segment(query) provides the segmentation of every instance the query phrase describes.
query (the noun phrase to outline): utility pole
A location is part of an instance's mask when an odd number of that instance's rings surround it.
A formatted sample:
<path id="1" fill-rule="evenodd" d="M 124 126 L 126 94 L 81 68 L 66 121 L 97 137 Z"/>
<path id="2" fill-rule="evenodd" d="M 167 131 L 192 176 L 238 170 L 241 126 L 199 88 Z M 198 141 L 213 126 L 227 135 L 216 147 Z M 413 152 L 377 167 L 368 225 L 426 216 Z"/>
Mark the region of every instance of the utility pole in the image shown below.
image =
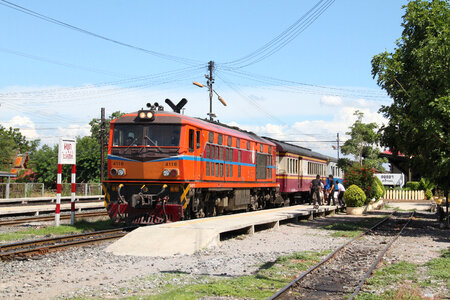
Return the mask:
<path id="1" fill-rule="evenodd" d="M 226 102 L 223 99 L 213 88 L 213 84 L 215 80 L 213 74 L 213 70 L 214 72 L 215 65 L 214 61 L 209 61 L 208 66 L 208 68 L 209 74 L 205 74 L 205 78 L 207 79 L 207 83 L 206 86 L 208 87 L 210 104 L 210 110 L 208 114 L 209 118 L 210 121 L 214 121 L 214 119 L 216 116 L 213 112 L 212 110 L 213 94 L 215 94 L 218 96 L 218 100 L 225 106 L 227 106 Z M 197 82 L 194 81 L 193 84 L 201 88 L 205 87 L 205 85 L 201 83 Z"/>
<path id="2" fill-rule="evenodd" d="M 102 107 L 101 110 L 101 121 L 100 134 L 100 138 L 101 164 L 100 170 L 101 172 L 101 183 L 103 183 L 104 179 L 104 146 L 105 126 L 105 108 Z"/>
<path id="3" fill-rule="evenodd" d="M 210 121 L 213 121 L 213 118 L 216 117 L 212 110 L 212 106 L 213 90 L 214 77 L 213 76 L 214 65 L 214 61 L 209 61 L 208 65 L 209 75 L 205 75 L 205 77 L 207 80 L 207 84 L 209 92 L 210 105 L 210 109 L 209 116 Z"/>
<path id="4" fill-rule="evenodd" d="M 340 148 L 339 150 L 340 144 L 339 133 L 337 133 L 337 158 L 339 161 L 339 156 Z"/>

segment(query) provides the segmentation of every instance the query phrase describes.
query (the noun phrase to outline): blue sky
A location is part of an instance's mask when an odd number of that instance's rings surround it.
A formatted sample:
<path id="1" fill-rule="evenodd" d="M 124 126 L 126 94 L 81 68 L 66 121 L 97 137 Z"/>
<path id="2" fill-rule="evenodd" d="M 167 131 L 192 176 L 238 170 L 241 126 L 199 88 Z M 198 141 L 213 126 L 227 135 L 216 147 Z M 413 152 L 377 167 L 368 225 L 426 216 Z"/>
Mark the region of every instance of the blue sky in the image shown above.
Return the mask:
<path id="1" fill-rule="evenodd" d="M 189 59 L 190 65 L 161 58 L 100 39 L 50 23 L 4 6 L 0 4 L 0 72 L 0 121 L 3 125 L 21 128 L 23 133 L 30 138 L 41 138 L 42 143 L 54 143 L 59 136 L 71 136 L 88 134 L 88 122 L 99 115 L 100 107 L 105 107 L 108 114 L 116 110 L 135 111 L 150 101 L 162 102 L 166 97 L 176 101 L 185 96 L 188 100 L 186 114 L 205 117 L 209 109 L 207 92 L 192 85 L 192 80 L 203 82 L 207 61 L 214 60 L 217 64 L 216 89 L 228 103 L 227 108 L 215 101 L 214 111 L 222 122 L 238 125 L 264 135 L 287 140 L 311 141 L 299 143 L 323 152 L 330 152 L 331 146 L 317 140 L 329 140 L 339 132 L 343 135 L 352 121 L 352 112 L 358 108 L 365 113 L 368 121 L 384 122 L 382 117 L 376 113 L 381 105 L 390 103 L 371 76 L 370 60 L 374 55 L 386 50 L 391 51 L 401 34 L 402 6 L 408 1 L 377 0 L 361 1 L 337 0 L 307 28 L 279 51 L 259 62 L 242 68 L 231 69 L 226 63 L 251 53 L 281 33 L 320 1 L 315 0 L 295 1 L 42 1 L 21 0 L 12 2 L 38 13 L 124 43 L 165 54 Z M 274 82 L 266 77 L 294 81 L 298 83 Z M 183 68 L 185 70 L 153 77 L 149 76 Z"/>

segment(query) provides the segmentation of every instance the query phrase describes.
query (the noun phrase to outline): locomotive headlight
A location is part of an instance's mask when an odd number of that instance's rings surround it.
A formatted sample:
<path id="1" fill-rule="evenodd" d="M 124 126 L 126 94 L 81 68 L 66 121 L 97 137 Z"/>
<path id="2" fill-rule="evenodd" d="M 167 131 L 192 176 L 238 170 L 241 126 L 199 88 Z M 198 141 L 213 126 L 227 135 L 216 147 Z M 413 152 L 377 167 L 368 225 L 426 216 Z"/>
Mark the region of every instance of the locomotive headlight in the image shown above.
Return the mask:
<path id="1" fill-rule="evenodd" d="M 153 113 L 151 112 L 147 112 L 146 115 L 147 118 L 149 119 L 153 118 Z"/>
<path id="2" fill-rule="evenodd" d="M 139 118 L 143 119 L 146 118 L 146 113 L 144 112 L 140 112 L 139 114 Z"/>
<path id="3" fill-rule="evenodd" d="M 122 168 L 117 170 L 117 174 L 120 176 L 124 176 L 126 172 L 125 173 L 125 169 Z"/>
<path id="4" fill-rule="evenodd" d="M 113 168 L 110 170 L 110 173 L 112 176 L 116 176 L 118 173 L 117 169 Z"/>
<path id="5" fill-rule="evenodd" d="M 176 169 L 172 169 L 170 172 L 170 176 L 172 177 L 176 177 L 178 174 L 178 170 Z"/>
<path id="6" fill-rule="evenodd" d="M 164 169 L 162 174 L 164 174 L 162 175 L 166 177 L 170 175 L 170 170 L 168 169 Z"/>

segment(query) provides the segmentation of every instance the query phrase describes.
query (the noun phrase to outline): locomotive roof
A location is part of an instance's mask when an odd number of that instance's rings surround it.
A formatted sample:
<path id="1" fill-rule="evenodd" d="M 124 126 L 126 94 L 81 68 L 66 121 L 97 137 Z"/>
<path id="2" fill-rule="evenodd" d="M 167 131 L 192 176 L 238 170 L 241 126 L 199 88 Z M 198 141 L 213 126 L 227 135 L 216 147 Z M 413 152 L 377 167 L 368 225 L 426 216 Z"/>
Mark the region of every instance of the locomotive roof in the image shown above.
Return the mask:
<path id="1" fill-rule="evenodd" d="M 276 144 L 279 151 L 280 152 L 284 152 L 291 153 L 303 156 L 306 156 L 319 159 L 326 160 L 331 160 L 331 158 L 330 157 L 311 150 L 311 149 L 295 145 L 277 140 L 272 138 L 264 137 L 266 139 L 271 141 Z"/>
<path id="2" fill-rule="evenodd" d="M 263 143 L 274 145 L 270 140 L 261 137 L 252 132 L 244 130 L 234 126 L 231 126 L 221 123 L 204 119 L 191 117 L 172 112 L 164 111 L 155 111 L 155 121 L 152 123 L 165 124 L 188 124 L 200 127 L 210 131 L 219 132 L 223 134 L 230 135 L 240 138 L 247 139 Z M 149 122 L 136 120 L 138 112 L 132 112 L 134 113 L 126 114 L 112 121 L 111 123 L 118 124 L 149 124 Z"/>

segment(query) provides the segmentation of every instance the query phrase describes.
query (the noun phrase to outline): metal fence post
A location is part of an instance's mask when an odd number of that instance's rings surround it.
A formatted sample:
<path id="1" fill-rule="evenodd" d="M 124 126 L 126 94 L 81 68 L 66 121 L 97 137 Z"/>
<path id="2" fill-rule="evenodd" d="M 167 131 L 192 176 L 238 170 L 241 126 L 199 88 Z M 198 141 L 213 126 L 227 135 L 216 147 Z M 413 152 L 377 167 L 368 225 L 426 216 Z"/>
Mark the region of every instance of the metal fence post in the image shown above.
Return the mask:
<path id="1" fill-rule="evenodd" d="M 89 189 L 88 183 L 85 183 L 85 196 L 88 196 L 88 187 Z"/>
<path id="2" fill-rule="evenodd" d="M 44 197 L 44 185 L 45 184 L 41 183 L 41 196 Z"/>

